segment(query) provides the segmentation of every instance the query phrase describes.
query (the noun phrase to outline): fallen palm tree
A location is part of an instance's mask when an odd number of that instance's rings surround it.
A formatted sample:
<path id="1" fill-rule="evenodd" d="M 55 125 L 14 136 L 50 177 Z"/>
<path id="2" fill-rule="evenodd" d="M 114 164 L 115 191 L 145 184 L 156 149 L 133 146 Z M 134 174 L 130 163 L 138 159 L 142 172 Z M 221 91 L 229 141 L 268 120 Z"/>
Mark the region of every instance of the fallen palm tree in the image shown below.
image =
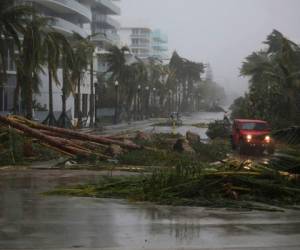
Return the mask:
<path id="1" fill-rule="evenodd" d="M 133 143 L 127 143 L 117 140 L 112 139 L 108 137 L 101 136 L 88 134 L 76 131 L 71 129 L 67 129 L 50 126 L 45 125 L 34 122 L 26 119 L 26 118 L 18 116 L 12 116 L 11 118 L 7 118 L 11 121 L 15 121 L 18 123 L 26 124 L 28 126 L 36 129 L 49 131 L 61 136 L 76 139 L 104 144 L 108 145 L 113 144 L 118 145 L 125 148 L 132 149 L 141 149 L 141 147 L 140 146 Z"/>
<path id="2" fill-rule="evenodd" d="M 86 158 L 96 158 L 100 160 L 106 160 L 112 158 L 112 155 L 107 154 L 108 148 L 112 145 L 116 145 L 127 150 L 132 150 L 141 149 L 141 146 L 137 145 L 130 141 L 125 142 L 121 140 L 113 139 L 101 136 L 88 134 L 69 129 L 65 129 L 44 125 L 28 120 L 23 117 L 15 116 L 0 116 L 0 124 L 2 124 L 2 133 L 6 135 L 9 127 L 24 137 L 37 140 L 40 145 L 47 147 L 60 153 L 68 156 Z"/>

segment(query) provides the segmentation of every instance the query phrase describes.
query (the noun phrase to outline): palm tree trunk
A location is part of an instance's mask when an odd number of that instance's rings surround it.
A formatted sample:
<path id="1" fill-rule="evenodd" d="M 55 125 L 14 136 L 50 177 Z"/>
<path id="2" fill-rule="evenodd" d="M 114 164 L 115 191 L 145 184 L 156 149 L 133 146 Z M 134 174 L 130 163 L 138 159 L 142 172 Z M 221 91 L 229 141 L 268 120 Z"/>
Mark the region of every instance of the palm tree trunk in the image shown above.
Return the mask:
<path id="1" fill-rule="evenodd" d="M 52 81 L 52 73 L 50 69 L 48 69 L 49 79 L 49 115 L 53 115 L 53 96 Z"/>
<path id="2" fill-rule="evenodd" d="M 79 73 L 77 88 L 78 92 L 77 106 L 78 118 L 78 126 L 81 127 L 82 120 L 81 105 L 81 85 L 80 87 L 81 83 L 81 77 Z"/>
<path id="3" fill-rule="evenodd" d="M 66 91 L 67 93 L 66 86 L 66 73 L 64 67 L 63 68 L 63 73 L 62 71 L 63 78 L 62 95 L 62 112 L 60 116 L 58 121 L 58 125 L 63 128 L 70 128 L 72 125 L 71 121 L 67 115 L 66 110 L 66 98 L 67 100 Z"/>
<path id="4" fill-rule="evenodd" d="M 94 90 L 94 77 L 93 70 L 94 72 L 93 61 L 93 57 L 91 58 L 90 67 L 90 99 L 90 127 L 93 128 L 94 126 L 94 116 L 95 106 L 94 99 L 95 101 Z"/>
<path id="5" fill-rule="evenodd" d="M 49 83 L 48 81 L 49 87 L 49 112 L 47 117 L 43 123 L 45 124 L 52 125 L 50 126 L 56 125 L 56 120 L 54 115 L 53 106 L 53 96 L 52 79 L 52 72 L 50 68 L 48 66 L 48 75 Z"/>
<path id="6" fill-rule="evenodd" d="M 27 93 L 25 103 L 26 101 L 26 117 L 27 119 L 32 120 L 33 118 L 33 90 L 32 81 L 33 81 L 32 77 L 26 77 L 27 85 Z"/>
<path id="7" fill-rule="evenodd" d="M 14 91 L 13 108 L 13 112 L 15 115 L 19 113 L 20 112 L 19 107 L 19 103 L 20 99 L 19 101 L 20 89 L 20 83 L 21 79 L 20 79 L 21 77 L 19 72 L 17 72 L 17 76 L 16 87 Z"/>

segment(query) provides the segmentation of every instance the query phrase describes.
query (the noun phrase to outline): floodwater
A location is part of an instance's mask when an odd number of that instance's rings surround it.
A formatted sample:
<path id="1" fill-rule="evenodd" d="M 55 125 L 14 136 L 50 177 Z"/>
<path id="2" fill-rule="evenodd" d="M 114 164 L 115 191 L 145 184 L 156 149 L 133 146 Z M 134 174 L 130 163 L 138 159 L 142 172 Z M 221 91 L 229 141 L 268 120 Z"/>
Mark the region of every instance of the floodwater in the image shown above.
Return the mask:
<path id="1" fill-rule="evenodd" d="M 211 112 L 198 112 L 200 113 L 195 113 L 189 116 L 185 116 L 181 117 L 181 118 L 183 122 L 183 126 L 179 126 L 175 128 L 175 129 L 169 126 L 157 126 L 151 129 L 155 132 L 158 133 L 178 133 L 184 135 L 186 135 L 186 131 L 190 131 L 194 133 L 199 134 L 201 139 L 208 139 L 207 135 L 206 134 L 207 128 L 200 128 L 193 126 L 193 125 L 201 123 L 208 124 L 216 120 L 222 120 L 224 115 L 224 112 L 219 112 L 215 113 Z M 148 132 L 150 129 L 149 127 Z"/>
<path id="2" fill-rule="evenodd" d="M 189 116 L 186 115 L 181 117 L 184 125 L 183 126 L 179 126 L 174 129 L 170 126 L 152 126 L 158 123 L 166 121 L 166 119 L 157 118 L 149 119 L 149 120 L 133 122 L 128 124 L 122 124 L 106 126 L 104 131 L 101 132 L 101 134 L 108 135 L 120 133 L 125 132 L 130 133 L 138 130 L 146 132 L 157 133 L 179 133 L 185 135 L 187 131 L 190 131 L 199 134 L 202 139 L 206 140 L 207 138 L 206 132 L 208 128 L 199 128 L 191 125 L 202 123 L 207 124 L 216 120 L 223 120 L 224 112 L 197 112 L 199 113 L 194 113 Z"/>
<path id="3" fill-rule="evenodd" d="M 159 206 L 151 204 L 131 203 L 126 201 L 106 199 L 42 196 L 41 192 L 48 190 L 58 185 L 79 183 L 83 181 L 97 182 L 97 176 L 108 173 L 91 171 L 33 170 L 26 170 L 22 171 L 0 171 L 0 249 L 103 249 L 111 250 L 130 249 L 240 249 L 288 250 L 293 249 L 300 249 L 300 211 L 274 212 L 228 211 L 217 209 Z"/>

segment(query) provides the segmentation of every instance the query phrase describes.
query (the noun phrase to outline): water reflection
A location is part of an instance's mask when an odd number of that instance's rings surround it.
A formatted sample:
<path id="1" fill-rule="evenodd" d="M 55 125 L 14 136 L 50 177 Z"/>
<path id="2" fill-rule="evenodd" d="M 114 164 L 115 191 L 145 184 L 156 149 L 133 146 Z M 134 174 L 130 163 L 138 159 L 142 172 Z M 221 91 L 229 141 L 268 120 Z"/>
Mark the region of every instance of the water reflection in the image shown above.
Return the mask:
<path id="1" fill-rule="evenodd" d="M 25 171 L 19 172 L 0 173 L 0 249 L 14 249 L 35 248 L 39 249 L 52 248 L 83 248 L 136 247 L 140 250 L 144 247 L 154 248 L 196 247 L 200 246 L 209 248 L 237 246 L 243 245 L 252 246 L 254 241 L 257 244 L 268 242 L 280 245 L 290 242 L 299 237 L 300 227 L 299 212 L 274 213 L 252 212 L 230 212 L 200 208 L 158 206 L 151 204 L 132 204 L 125 201 L 116 200 L 66 197 L 48 197 L 40 195 L 41 192 L 50 189 L 59 184 L 72 183 L 78 183 L 84 181 L 97 181 L 97 173 L 85 171 Z"/>

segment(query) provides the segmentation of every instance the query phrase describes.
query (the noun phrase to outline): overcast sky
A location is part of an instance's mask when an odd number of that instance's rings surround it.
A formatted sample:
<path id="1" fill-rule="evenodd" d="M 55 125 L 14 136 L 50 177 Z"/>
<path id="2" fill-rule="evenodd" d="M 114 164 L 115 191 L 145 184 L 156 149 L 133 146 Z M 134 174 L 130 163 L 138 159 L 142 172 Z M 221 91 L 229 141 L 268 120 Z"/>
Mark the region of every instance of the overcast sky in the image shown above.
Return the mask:
<path id="1" fill-rule="evenodd" d="M 176 49 L 181 56 L 200 62 L 210 63 L 212 67 L 215 80 L 227 88 L 240 92 L 247 88 L 247 80 L 243 78 L 239 77 L 239 69 L 244 58 L 253 51 L 264 47 L 262 43 L 273 29 L 277 29 L 292 40 L 300 44 L 300 0 L 121 0 L 122 18 L 129 18 L 145 20 L 153 28 L 159 28 L 168 34 L 169 40 L 169 45 L 170 51 Z"/>

